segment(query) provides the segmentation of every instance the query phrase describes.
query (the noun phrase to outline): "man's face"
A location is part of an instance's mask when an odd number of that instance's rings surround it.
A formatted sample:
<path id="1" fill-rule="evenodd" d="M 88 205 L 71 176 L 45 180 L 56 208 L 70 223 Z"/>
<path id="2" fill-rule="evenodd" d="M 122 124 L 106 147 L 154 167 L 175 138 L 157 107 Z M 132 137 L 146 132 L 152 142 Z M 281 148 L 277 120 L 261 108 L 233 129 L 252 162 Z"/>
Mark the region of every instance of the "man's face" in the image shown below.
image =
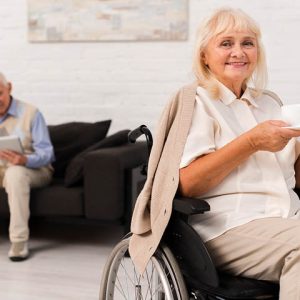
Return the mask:
<path id="1" fill-rule="evenodd" d="M 2 117 L 7 111 L 10 105 L 10 98 L 11 88 L 11 84 L 9 83 L 6 85 L 0 82 L 0 117 Z"/>

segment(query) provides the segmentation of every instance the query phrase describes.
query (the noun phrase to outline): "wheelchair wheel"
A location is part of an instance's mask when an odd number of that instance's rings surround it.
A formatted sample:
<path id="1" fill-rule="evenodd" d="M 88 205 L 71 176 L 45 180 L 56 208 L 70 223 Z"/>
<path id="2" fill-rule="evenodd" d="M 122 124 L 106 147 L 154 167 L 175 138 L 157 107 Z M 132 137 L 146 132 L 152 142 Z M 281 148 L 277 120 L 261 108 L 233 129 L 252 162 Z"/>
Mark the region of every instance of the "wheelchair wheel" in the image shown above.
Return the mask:
<path id="1" fill-rule="evenodd" d="M 166 247 L 160 247 L 152 257 L 147 266 L 143 276 L 138 273 L 128 253 L 129 239 L 131 238 L 126 238 L 119 243 L 113 250 L 108 260 L 103 274 L 100 295 L 100 300 L 116 300 L 127 299 L 144 300 L 148 299 L 163 300 L 184 300 L 188 299 L 186 288 L 179 268 L 170 250 Z"/>

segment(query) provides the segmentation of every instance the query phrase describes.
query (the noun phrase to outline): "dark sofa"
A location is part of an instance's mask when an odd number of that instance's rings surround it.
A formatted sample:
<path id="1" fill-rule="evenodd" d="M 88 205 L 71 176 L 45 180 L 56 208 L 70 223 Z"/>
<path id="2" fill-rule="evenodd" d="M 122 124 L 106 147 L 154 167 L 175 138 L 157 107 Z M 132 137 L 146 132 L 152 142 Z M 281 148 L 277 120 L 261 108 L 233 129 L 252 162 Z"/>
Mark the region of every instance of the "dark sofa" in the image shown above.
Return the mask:
<path id="1" fill-rule="evenodd" d="M 49 133 L 55 150 L 56 160 L 53 164 L 55 171 L 52 183 L 46 187 L 31 190 L 31 216 L 56 217 L 72 217 L 82 220 L 94 220 L 108 222 L 123 222 L 126 231 L 128 229 L 132 206 L 132 201 L 136 196 L 136 185 L 143 180 L 138 168 L 146 161 L 147 152 L 145 142 L 138 142 L 134 144 L 128 143 L 127 138 L 129 130 L 123 130 L 106 137 L 111 121 L 108 120 L 94 123 L 75 122 L 49 126 Z M 0 216 L 8 217 L 9 213 L 6 194 L 3 188 L 0 188 Z"/>

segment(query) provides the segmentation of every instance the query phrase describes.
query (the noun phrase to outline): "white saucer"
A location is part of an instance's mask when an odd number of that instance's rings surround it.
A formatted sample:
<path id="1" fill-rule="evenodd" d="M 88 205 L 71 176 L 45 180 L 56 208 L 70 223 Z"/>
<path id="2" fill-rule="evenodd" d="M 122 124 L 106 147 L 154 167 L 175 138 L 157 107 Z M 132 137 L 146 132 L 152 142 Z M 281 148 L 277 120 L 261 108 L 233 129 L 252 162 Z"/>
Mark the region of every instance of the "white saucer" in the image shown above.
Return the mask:
<path id="1" fill-rule="evenodd" d="M 284 128 L 296 130 L 300 130 L 300 124 L 298 125 L 297 125 L 282 127 Z"/>

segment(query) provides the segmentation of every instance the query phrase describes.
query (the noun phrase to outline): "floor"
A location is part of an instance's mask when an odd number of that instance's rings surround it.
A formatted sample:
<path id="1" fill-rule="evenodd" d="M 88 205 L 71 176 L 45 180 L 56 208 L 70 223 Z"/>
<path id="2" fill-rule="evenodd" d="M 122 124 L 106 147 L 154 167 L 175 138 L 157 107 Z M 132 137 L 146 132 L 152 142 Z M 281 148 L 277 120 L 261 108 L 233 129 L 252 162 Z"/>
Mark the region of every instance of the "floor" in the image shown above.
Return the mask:
<path id="1" fill-rule="evenodd" d="M 0 231 L 0 300 L 98 300 L 99 286 L 102 270 L 104 266 L 106 258 L 115 244 L 122 236 L 122 227 L 114 225 L 107 226 L 79 224 L 68 224 L 53 222 L 37 222 L 31 226 L 31 237 L 29 246 L 31 251 L 30 259 L 22 262 L 12 262 L 7 258 L 7 254 L 10 244 L 8 240 L 6 224 L 1 224 Z"/>

